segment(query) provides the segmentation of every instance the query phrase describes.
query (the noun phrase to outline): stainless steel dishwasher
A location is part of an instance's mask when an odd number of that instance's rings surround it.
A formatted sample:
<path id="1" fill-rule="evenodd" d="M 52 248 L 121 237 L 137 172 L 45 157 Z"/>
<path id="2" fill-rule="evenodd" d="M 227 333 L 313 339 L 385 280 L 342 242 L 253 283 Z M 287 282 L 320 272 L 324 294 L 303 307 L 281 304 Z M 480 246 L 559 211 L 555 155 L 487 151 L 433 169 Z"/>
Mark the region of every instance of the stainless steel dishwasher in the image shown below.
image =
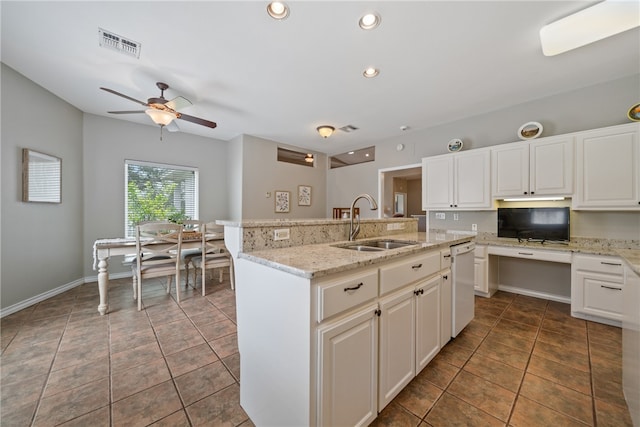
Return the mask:
<path id="1" fill-rule="evenodd" d="M 455 338 L 474 317 L 474 256 L 475 242 L 469 242 L 451 247 L 452 261 L 452 335 Z"/>

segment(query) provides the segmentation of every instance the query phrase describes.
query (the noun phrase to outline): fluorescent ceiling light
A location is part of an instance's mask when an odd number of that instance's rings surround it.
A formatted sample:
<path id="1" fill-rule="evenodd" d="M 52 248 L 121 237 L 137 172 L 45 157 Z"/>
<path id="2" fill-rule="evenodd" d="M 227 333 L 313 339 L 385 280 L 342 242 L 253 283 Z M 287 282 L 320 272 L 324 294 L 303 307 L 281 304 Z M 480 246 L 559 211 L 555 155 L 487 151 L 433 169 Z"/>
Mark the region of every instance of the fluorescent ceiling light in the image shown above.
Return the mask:
<path id="1" fill-rule="evenodd" d="M 640 26 L 640 3 L 636 0 L 607 0 L 547 25 L 540 30 L 540 37 L 544 56 L 553 56 L 603 39 L 634 28 Z"/>
<path id="2" fill-rule="evenodd" d="M 530 198 L 524 197 L 518 197 L 516 198 L 505 198 L 502 200 L 509 202 L 519 202 L 523 201 L 527 202 L 532 201 L 561 201 L 566 199 L 563 197 L 528 197 Z"/>

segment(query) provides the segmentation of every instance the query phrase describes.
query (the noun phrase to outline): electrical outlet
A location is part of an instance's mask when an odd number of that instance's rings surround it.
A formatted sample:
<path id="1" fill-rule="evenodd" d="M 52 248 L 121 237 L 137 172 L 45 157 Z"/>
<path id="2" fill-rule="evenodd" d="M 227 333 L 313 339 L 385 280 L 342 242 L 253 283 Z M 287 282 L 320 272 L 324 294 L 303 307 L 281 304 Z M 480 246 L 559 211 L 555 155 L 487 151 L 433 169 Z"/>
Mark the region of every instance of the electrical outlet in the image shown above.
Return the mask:
<path id="1" fill-rule="evenodd" d="M 435 215 L 436 219 L 440 219 L 444 220 L 445 218 L 445 213 L 443 212 L 436 212 Z"/>
<path id="2" fill-rule="evenodd" d="M 471 230 L 473 231 L 477 231 L 477 224 L 472 224 L 471 226 Z"/>
<path id="3" fill-rule="evenodd" d="M 265 195 L 266 198 L 270 198 L 271 196 L 271 192 L 266 192 Z"/>
<path id="4" fill-rule="evenodd" d="M 454 221 L 458 221 L 459 219 L 459 215 L 458 213 L 454 213 L 453 215 L 453 219 Z"/>
<path id="5" fill-rule="evenodd" d="M 290 230 L 291 229 L 288 228 L 284 229 L 278 229 L 274 230 L 274 241 L 286 240 L 290 239 Z"/>

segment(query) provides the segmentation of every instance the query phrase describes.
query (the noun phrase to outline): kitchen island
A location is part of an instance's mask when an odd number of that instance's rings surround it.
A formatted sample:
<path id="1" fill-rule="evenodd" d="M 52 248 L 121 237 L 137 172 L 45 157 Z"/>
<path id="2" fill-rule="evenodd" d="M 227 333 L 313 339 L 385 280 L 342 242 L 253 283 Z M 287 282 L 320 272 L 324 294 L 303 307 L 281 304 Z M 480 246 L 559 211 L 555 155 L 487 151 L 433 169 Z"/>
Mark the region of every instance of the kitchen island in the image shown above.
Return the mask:
<path id="1" fill-rule="evenodd" d="M 473 240 L 473 235 L 441 232 L 425 233 L 393 227 L 396 232 L 383 238 L 415 242 L 409 246 L 381 251 L 363 252 L 343 248 L 349 242 L 344 240 L 250 251 L 235 251 L 238 344 L 241 362 L 241 405 L 256 425 L 367 425 L 435 355 L 450 336 L 451 294 L 449 246 Z M 225 225 L 225 240 L 232 253 L 247 242 L 241 238 L 245 224 Z M 273 226 L 291 229 L 291 238 L 295 239 L 294 223 L 278 222 Z M 374 227 L 385 226 L 399 222 L 380 220 L 369 224 Z M 378 239 L 363 228 L 364 241 Z M 404 222 L 409 229 L 417 224 Z"/>

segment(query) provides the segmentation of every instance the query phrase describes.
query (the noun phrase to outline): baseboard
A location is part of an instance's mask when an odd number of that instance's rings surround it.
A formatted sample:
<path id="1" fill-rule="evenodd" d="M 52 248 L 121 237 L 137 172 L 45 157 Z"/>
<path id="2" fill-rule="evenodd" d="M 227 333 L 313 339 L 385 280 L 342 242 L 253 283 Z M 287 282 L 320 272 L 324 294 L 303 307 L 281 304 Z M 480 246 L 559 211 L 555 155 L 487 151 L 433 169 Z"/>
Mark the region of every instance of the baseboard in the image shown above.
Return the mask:
<path id="1" fill-rule="evenodd" d="M 534 297 L 553 301 L 570 304 L 571 302 L 571 298 L 542 292 L 535 291 L 528 289 L 510 286 L 503 285 L 499 285 L 498 290 L 519 294 Z"/>
<path id="2" fill-rule="evenodd" d="M 574 317 L 585 320 L 594 322 L 601 323 L 617 327 L 622 328 L 622 321 L 609 319 L 603 317 L 575 312 L 572 311 L 571 314 Z"/>
<path id="3" fill-rule="evenodd" d="M 0 310 L 0 318 L 4 317 L 31 306 L 81 285 L 98 281 L 97 275 L 82 278 L 35 296 Z M 110 280 L 113 279 L 129 278 L 133 275 L 130 272 L 113 273 L 109 275 Z M 100 303 L 96 300 L 96 304 Z"/>

